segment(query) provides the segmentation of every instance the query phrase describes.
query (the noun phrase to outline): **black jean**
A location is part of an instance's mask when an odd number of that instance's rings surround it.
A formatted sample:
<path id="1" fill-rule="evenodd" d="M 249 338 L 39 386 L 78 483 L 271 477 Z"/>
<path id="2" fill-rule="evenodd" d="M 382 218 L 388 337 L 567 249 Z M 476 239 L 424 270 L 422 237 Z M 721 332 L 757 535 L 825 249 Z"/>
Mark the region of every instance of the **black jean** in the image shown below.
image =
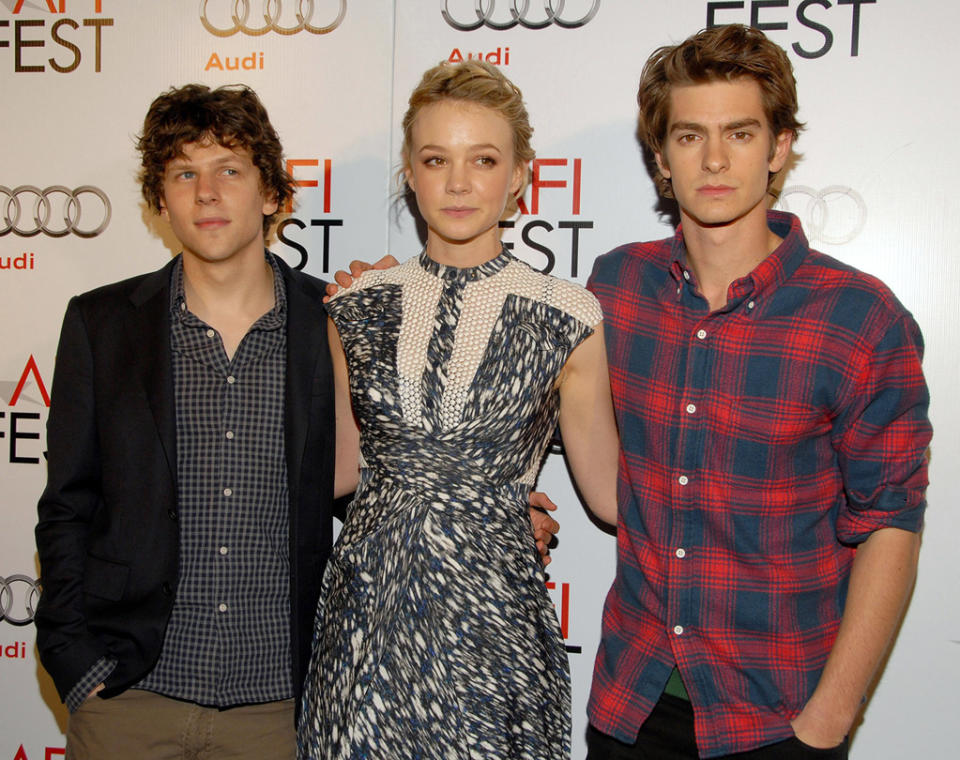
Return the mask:
<path id="1" fill-rule="evenodd" d="M 697 760 L 699 756 L 695 745 L 693 713 L 690 702 L 664 693 L 640 730 L 636 742 L 631 745 L 625 744 L 589 726 L 587 733 L 587 760 Z M 846 739 L 838 748 L 818 749 L 804 744 L 794 736 L 779 742 L 744 752 L 724 756 L 715 760 L 848 760 L 848 743 Z"/>

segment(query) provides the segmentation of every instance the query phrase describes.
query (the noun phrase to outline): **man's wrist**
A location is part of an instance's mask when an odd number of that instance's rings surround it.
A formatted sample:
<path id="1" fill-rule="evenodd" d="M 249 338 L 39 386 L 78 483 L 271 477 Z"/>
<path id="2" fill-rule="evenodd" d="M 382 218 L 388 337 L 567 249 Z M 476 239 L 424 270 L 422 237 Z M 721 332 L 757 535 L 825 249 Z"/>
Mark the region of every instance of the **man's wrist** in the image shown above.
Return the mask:
<path id="1" fill-rule="evenodd" d="M 114 658 L 101 657 L 74 686 L 64 700 L 69 712 L 73 713 L 88 699 L 104 687 L 104 682 L 116 666 L 117 662 Z"/>
<path id="2" fill-rule="evenodd" d="M 847 719 L 844 715 L 842 710 L 823 710 L 811 700 L 791 723 L 797 738 L 806 745 L 820 749 L 828 749 L 841 745 L 848 733 L 854 717 Z"/>

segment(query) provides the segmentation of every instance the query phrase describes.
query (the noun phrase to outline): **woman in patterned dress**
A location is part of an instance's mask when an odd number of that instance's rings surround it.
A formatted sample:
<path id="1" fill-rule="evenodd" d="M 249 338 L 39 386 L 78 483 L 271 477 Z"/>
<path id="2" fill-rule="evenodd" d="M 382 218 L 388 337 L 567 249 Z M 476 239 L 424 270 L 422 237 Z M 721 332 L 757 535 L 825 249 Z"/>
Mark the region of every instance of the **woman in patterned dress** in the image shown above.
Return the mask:
<path id="1" fill-rule="evenodd" d="M 604 521 L 615 524 L 617 445 L 598 302 L 582 287 L 538 272 L 512 256 L 501 244 L 498 224 L 525 186 L 531 130 L 519 90 L 494 66 L 474 61 L 431 68 L 413 93 L 404 122 L 403 174 L 429 230 L 424 252 L 393 269 L 367 272 L 328 304 L 337 391 L 338 492 L 357 491 L 325 574 L 299 730 L 303 758 L 547 760 L 570 757 L 570 700 L 567 658 L 527 518 L 527 497 L 558 419 L 570 468 L 590 508 Z"/>

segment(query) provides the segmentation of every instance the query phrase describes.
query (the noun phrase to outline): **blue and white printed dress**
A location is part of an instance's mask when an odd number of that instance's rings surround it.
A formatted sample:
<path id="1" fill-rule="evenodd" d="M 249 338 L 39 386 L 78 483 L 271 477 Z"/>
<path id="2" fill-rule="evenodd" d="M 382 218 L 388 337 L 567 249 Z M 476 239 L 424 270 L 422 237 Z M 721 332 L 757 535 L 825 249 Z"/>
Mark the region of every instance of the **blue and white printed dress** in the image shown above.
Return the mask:
<path id="1" fill-rule="evenodd" d="M 361 430 L 361 483 L 325 572 L 299 731 L 300 755 L 312 759 L 547 760 L 570 757 L 570 696 L 567 657 L 530 529 L 527 499 L 559 414 L 558 377 L 569 354 L 601 321 L 600 305 L 584 288 L 537 272 L 505 250 L 498 257 L 474 268 L 445 267 L 423 254 L 387 271 L 369 271 L 327 305 L 341 337 L 349 368 L 352 402 Z"/>

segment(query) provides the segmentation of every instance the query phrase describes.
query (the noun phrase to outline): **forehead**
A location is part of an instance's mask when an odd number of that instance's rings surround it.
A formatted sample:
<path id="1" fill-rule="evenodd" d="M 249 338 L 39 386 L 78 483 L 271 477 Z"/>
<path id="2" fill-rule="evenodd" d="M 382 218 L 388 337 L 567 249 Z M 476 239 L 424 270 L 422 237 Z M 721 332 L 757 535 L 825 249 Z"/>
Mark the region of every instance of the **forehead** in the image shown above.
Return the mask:
<path id="1" fill-rule="evenodd" d="M 767 123 L 761 89 L 757 81 L 751 77 L 741 77 L 733 80 L 719 80 L 696 84 L 675 86 L 671 87 L 668 127 L 677 122 L 689 122 L 705 125 L 721 124 L 748 119 L 755 119 L 766 127 Z"/>
<path id="2" fill-rule="evenodd" d="M 421 108 L 412 126 L 413 148 L 417 149 L 422 144 L 448 144 L 452 143 L 487 144 L 508 146 L 512 145 L 512 130 L 506 118 L 493 108 L 467 101 L 446 100 L 427 105 Z"/>
<path id="3" fill-rule="evenodd" d="M 200 140 L 182 143 L 177 154 L 167 162 L 167 166 L 189 163 L 213 163 L 231 161 L 238 161 L 252 165 L 252 155 L 246 147 L 238 144 L 231 146 L 225 145 L 212 138 L 205 138 Z"/>

